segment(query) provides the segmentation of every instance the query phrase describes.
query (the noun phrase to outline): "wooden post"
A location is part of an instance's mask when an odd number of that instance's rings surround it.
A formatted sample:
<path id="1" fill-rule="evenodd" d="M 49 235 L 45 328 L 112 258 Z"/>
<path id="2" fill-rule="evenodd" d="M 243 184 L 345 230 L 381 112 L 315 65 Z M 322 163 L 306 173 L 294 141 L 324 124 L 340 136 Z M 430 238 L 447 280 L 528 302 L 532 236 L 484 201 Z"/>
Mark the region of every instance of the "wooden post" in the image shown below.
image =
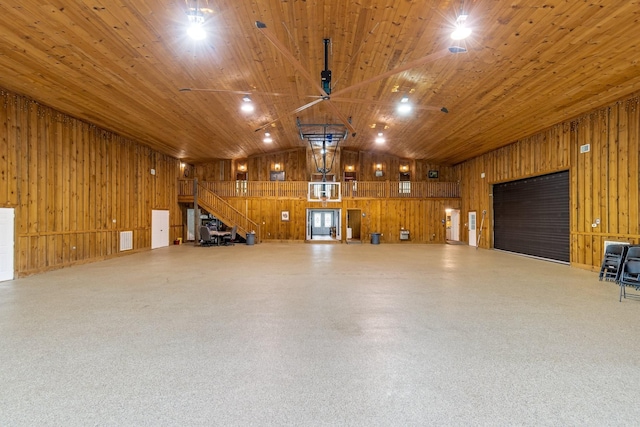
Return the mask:
<path id="1" fill-rule="evenodd" d="M 200 217 L 198 203 L 198 182 L 197 178 L 194 178 L 193 183 L 194 208 L 193 210 L 194 220 L 194 245 L 198 247 L 200 238 L 199 234 L 199 221 Z"/>

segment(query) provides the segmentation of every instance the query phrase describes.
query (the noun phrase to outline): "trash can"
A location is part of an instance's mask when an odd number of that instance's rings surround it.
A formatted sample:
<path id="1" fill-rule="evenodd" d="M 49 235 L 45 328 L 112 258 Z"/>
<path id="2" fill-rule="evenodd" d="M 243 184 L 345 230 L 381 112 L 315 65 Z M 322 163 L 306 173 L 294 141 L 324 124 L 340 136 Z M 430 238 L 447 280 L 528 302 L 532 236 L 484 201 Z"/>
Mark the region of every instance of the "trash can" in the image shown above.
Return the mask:
<path id="1" fill-rule="evenodd" d="M 247 233 L 246 238 L 246 244 L 249 245 L 254 245 L 255 241 L 255 233 Z"/>
<path id="2" fill-rule="evenodd" d="M 371 233 L 371 244 L 375 244 L 376 245 L 380 244 L 380 239 L 381 233 Z"/>

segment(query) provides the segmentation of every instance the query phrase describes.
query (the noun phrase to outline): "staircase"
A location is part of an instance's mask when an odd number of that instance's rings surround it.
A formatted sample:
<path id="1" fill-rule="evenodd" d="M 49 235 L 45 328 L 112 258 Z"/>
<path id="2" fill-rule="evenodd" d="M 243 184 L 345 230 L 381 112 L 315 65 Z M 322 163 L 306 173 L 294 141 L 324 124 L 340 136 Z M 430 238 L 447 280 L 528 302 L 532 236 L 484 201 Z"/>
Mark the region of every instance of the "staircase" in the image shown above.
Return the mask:
<path id="1" fill-rule="evenodd" d="M 197 200 L 199 205 L 225 224 L 229 226 L 237 226 L 237 234 L 246 239 L 247 233 L 252 231 L 255 232 L 255 240 L 258 244 L 260 233 L 258 224 L 250 219 L 223 199 L 200 184 L 197 185 L 198 198 Z"/>

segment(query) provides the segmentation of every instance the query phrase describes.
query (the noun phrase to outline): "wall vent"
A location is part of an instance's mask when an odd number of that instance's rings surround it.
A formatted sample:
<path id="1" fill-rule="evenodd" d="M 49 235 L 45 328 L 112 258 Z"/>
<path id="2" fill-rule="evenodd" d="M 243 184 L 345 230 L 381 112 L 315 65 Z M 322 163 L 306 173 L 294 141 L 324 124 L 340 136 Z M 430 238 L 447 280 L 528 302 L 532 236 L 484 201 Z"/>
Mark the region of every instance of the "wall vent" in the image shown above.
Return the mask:
<path id="1" fill-rule="evenodd" d="M 120 251 L 132 250 L 133 248 L 133 232 L 131 231 L 122 231 L 124 232 L 120 232 Z"/>
<path id="2" fill-rule="evenodd" d="M 580 146 L 580 153 L 586 153 L 590 151 L 590 144 L 585 144 Z"/>

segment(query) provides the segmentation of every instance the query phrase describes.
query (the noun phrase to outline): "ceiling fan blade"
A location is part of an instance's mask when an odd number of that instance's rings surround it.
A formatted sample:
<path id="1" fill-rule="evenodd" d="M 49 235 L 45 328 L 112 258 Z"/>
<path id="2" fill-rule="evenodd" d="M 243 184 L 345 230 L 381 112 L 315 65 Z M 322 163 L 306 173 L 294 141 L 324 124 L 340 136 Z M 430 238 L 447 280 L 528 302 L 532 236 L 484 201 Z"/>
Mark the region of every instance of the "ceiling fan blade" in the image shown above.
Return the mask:
<path id="1" fill-rule="evenodd" d="M 396 103 L 383 102 L 371 100 L 358 99 L 348 98 L 339 98 L 331 97 L 331 101 L 339 102 L 354 103 L 385 106 L 393 107 L 397 107 L 399 105 Z M 448 110 L 444 107 L 438 107 L 423 105 L 412 105 L 412 108 L 417 109 L 429 110 L 434 111 L 439 111 L 443 112 L 448 113 Z"/>
<path id="2" fill-rule="evenodd" d="M 256 26 L 261 32 L 274 46 L 315 89 L 324 97 L 328 97 L 328 95 L 321 86 L 300 63 L 295 57 L 267 27 L 262 21 L 256 21 Z"/>
<path id="3" fill-rule="evenodd" d="M 243 95 L 257 95 L 278 96 L 292 96 L 285 94 L 281 93 L 277 93 L 256 91 L 241 91 L 218 89 L 191 88 L 182 88 L 178 90 L 181 92 L 204 92 L 223 93 L 227 93 Z"/>
<path id="4" fill-rule="evenodd" d="M 322 87 L 310 74 L 294 56 L 267 27 L 263 22 L 256 21 L 256 26 L 274 46 L 294 67 L 321 95 L 320 99 L 306 105 L 296 112 L 302 111 L 310 106 L 322 101 L 331 99 Z M 329 107 L 349 130 L 354 137 L 357 132 L 345 115 L 338 110 L 337 107 L 329 102 Z M 294 114 L 295 112 L 289 113 Z M 263 127 L 258 130 L 265 128 Z"/>
<path id="5" fill-rule="evenodd" d="M 326 99 L 322 98 L 319 98 L 296 109 L 286 114 L 284 117 L 287 117 L 291 115 L 296 114 L 314 105 L 324 101 Z M 261 131 L 274 123 L 278 122 L 283 117 L 279 117 L 263 125 L 256 129 L 255 128 L 255 132 Z"/>
<path id="6" fill-rule="evenodd" d="M 346 116 L 329 100 L 328 99 L 327 104 L 332 111 L 333 109 L 333 111 L 340 120 L 347 128 L 351 133 L 353 138 L 354 137 L 356 136 L 356 130 Z"/>
<path id="7" fill-rule="evenodd" d="M 446 48 L 427 55 L 423 57 L 407 63 L 389 71 L 370 78 L 346 88 L 333 92 L 333 96 L 339 96 L 374 82 L 394 75 L 406 70 L 417 67 L 428 62 L 440 59 L 451 53 L 450 49 Z"/>

